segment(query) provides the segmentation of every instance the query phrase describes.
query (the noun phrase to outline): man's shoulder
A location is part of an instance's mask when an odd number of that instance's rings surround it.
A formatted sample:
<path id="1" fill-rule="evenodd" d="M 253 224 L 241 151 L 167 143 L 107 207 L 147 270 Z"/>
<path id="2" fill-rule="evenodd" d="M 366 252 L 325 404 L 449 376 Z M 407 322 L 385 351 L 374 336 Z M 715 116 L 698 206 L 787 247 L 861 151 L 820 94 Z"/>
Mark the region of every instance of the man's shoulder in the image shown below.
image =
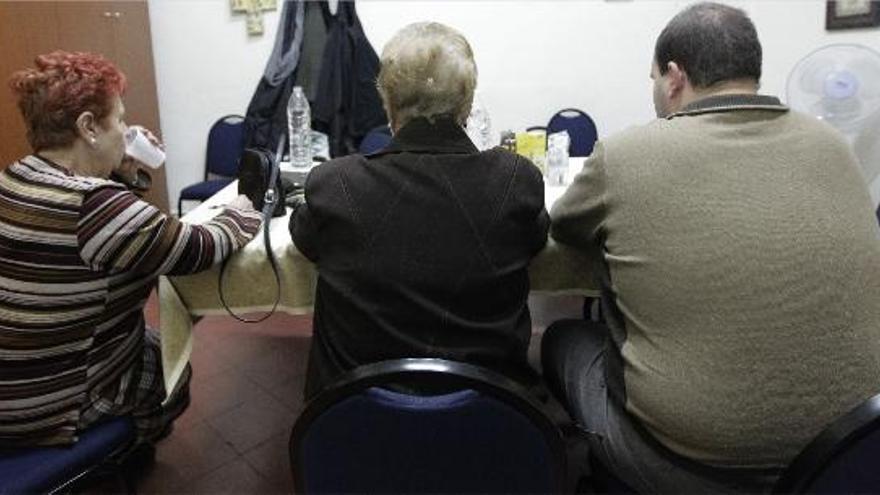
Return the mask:
<path id="1" fill-rule="evenodd" d="M 645 140 L 652 139 L 666 135 L 672 135 L 680 131 L 674 123 L 665 119 L 656 119 L 647 123 L 630 126 L 602 140 L 603 144 L 606 148 L 611 147 L 627 146 L 641 143 Z"/>
<path id="2" fill-rule="evenodd" d="M 684 118 L 664 119 L 657 119 L 642 125 L 632 126 L 602 140 L 605 149 L 624 150 L 630 148 L 638 149 L 648 144 L 656 146 L 666 143 L 685 141 L 692 139 L 703 140 L 702 132 L 706 129 L 706 119 L 711 119 L 716 114 L 703 114 Z M 784 132 L 795 130 L 808 133 L 825 144 L 836 143 L 846 146 L 845 138 L 834 128 L 827 123 L 809 115 L 794 111 L 789 111 L 779 115 L 776 121 L 778 126 L 777 130 Z"/>
<path id="3" fill-rule="evenodd" d="M 791 126 L 813 133 L 818 138 L 824 138 L 830 143 L 836 143 L 846 148 L 850 147 L 849 146 L 846 139 L 840 131 L 832 126 L 827 122 L 814 116 L 797 111 L 791 110 L 787 116 L 789 118 Z"/>

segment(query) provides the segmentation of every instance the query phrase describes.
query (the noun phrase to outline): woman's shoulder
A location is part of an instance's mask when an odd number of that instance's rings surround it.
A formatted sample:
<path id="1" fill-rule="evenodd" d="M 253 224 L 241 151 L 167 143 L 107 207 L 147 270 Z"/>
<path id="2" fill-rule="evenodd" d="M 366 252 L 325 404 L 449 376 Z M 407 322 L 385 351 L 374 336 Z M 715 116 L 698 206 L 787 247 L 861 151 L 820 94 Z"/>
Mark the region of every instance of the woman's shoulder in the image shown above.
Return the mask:
<path id="1" fill-rule="evenodd" d="M 100 187 L 125 188 L 120 184 L 103 178 L 74 175 L 67 172 L 62 168 L 46 160 L 34 155 L 30 155 L 12 164 L 8 169 L 10 175 L 34 185 L 43 185 L 51 188 L 73 192 L 87 193 Z"/>
<path id="2" fill-rule="evenodd" d="M 524 174 L 525 176 L 535 180 L 542 181 L 542 174 L 540 169 L 530 160 L 523 156 L 498 146 L 482 151 L 478 154 L 481 158 L 501 166 L 513 168 L 517 174 Z"/>
<path id="3" fill-rule="evenodd" d="M 358 172 L 360 168 L 367 164 L 368 159 L 362 155 L 358 154 L 353 154 L 331 159 L 312 168 L 309 172 L 306 181 L 307 184 L 329 180 L 336 180 L 334 178 L 343 173 L 347 175 Z"/>

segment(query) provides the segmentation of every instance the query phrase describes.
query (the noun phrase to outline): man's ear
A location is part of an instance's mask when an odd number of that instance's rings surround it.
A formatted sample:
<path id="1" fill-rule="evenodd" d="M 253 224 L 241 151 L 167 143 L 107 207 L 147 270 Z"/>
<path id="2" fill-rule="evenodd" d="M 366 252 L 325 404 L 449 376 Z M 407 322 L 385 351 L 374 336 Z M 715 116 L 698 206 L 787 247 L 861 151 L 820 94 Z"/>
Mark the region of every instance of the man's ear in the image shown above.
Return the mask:
<path id="1" fill-rule="evenodd" d="M 95 144 L 97 138 L 98 124 L 94 114 L 90 111 L 84 111 L 76 118 L 76 127 L 79 137 L 91 144 Z"/>
<path id="2" fill-rule="evenodd" d="M 673 100 L 680 97 L 688 82 L 688 78 L 686 73 L 676 62 L 670 61 L 667 65 L 667 75 L 668 79 L 667 92 L 667 98 Z"/>

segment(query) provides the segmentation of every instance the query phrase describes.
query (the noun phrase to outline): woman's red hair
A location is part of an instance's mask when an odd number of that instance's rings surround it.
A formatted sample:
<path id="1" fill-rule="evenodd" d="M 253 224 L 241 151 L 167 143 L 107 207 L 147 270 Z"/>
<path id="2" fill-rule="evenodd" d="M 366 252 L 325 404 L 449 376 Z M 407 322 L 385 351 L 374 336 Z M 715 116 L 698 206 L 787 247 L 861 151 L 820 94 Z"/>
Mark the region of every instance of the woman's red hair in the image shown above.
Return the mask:
<path id="1" fill-rule="evenodd" d="M 18 105 L 27 127 L 27 137 L 34 151 L 67 146 L 77 138 L 76 120 L 83 112 L 91 111 L 100 122 L 112 111 L 113 97 L 123 95 L 127 79 L 113 64 L 100 55 L 80 52 L 55 51 L 51 53 L 38 56 L 35 60 L 35 67 L 18 71 L 9 79 L 9 85 L 18 98 Z"/>

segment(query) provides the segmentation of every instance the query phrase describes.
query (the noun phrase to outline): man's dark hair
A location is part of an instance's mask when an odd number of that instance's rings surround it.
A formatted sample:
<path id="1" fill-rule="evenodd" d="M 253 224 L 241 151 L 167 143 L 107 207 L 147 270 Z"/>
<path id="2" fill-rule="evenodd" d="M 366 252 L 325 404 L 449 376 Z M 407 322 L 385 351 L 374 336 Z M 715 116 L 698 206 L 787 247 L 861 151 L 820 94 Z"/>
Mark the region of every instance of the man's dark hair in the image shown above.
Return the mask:
<path id="1" fill-rule="evenodd" d="M 747 78 L 759 81 L 761 76 L 762 50 L 754 24 L 742 10 L 721 4 L 708 2 L 692 5 L 675 16 L 666 26 L 658 38 L 655 47 L 655 60 L 662 76 L 668 71 L 668 62 L 675 62 L 686 72 L 692 85 L 697 88 L 705 88 L 723 81 Z"/>

